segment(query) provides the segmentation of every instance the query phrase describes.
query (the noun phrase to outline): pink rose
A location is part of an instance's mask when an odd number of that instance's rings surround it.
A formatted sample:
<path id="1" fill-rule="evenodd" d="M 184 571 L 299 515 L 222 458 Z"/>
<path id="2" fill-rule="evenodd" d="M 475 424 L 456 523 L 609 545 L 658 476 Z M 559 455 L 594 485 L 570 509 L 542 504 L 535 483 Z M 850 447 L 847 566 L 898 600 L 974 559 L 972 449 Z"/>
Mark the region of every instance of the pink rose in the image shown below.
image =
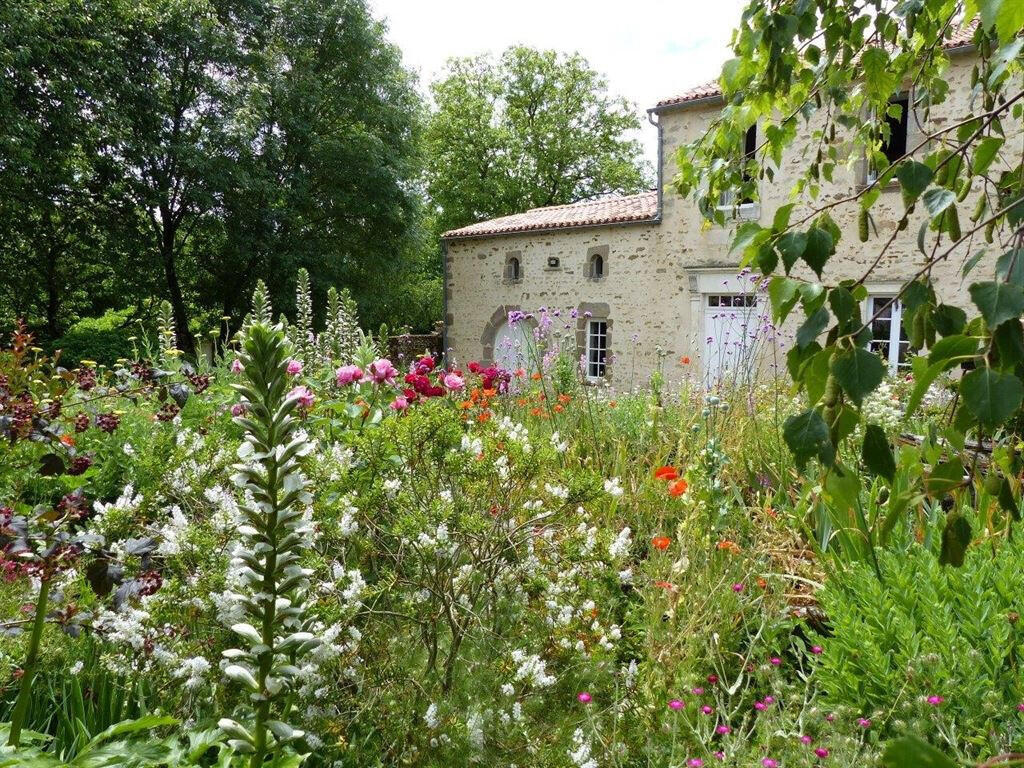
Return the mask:
<path id="1" fill-rule="evenodd" d="M 388 383 L 386 384 L 393 385 L 399 372 L 395 368 L 389 360 L 381 358 L 373 361 L 368 368 L 368 374 L 373 381 L 377 384 Z"/>
<path id="2" fill-rule="evenodd" d="M 240 359 L 236 358 L 235 357 L 230 366 L 231 373 L 238 374 L 244 371 L 244 367 Z"/>
<path id="3" fill-rule="evenodd" d="M 288 397 L 298 399 L 300 408 L 307 410 L 312 408 L 315 398 L 313 392 L 307 387 L 301 385 L 295 387 L 289 392 Z"/>
<path id="4" fill-rule="evenodd" d="M 395 400 L 390 403 L 389 408 L 396 411 L 403 411 L 408 408 L 409 404 L 408 399 L 404 396 L 397 396 Z"/>
<path id="5" fill-rule="evenodd" d="M 288 361 L 287 366 L 287 373 L 292 376 L 295 376 L 301 373 L 303 369 L 302 363 L 297 360 L 293 359 Z"/>
<path id="6" fill-rule="evenodd" d="M 356 365 L 346 365 L 336 369 L 336 381 L 338 386 L 344 386 L 352 384 L 361 380 L 364 374 L 361 368 Z"/>
<path id="7" fill-rule="evenodd" d="M 443 375 L 443 383 L 449 390 L 456 391 L 462 390 L 465 386 L 465 383 L 462 377 L 455 373 L 450 372 Z"/>

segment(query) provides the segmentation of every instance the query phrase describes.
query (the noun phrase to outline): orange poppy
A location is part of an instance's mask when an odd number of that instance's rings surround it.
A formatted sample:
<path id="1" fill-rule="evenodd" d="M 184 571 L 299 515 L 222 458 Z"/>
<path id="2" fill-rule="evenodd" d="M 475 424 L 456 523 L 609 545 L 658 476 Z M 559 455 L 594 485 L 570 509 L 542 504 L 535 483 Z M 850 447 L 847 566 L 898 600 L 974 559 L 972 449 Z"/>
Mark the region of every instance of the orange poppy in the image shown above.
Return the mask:
<path id="1" fill-rule="evenodd" d="M 609 409 L 610 408 L 615 408 L 617 404 L 618 403 L 614 400 L 608 402 Z"/>
<path id="2" fill-rule="evenodd" d="M 477 420 L 482 423 L 489 421 L 491 417 L 491 413 L 488 411 L 482 411 L 477 415 Z"/>
<path id="3" fill-rule="evenodd" d="M 765 589 L 767 587 L 767 583 L 765 579 L 761 578 L 757 579 L 757 584 L 761 589 Z"/>
<path id="4" fill-rule="evenodd" d="M 459 402 L 459 408 L 463 410 L 468 410 L 472 408 L 473 403 L 471 401 L 467 400 Z"/>
<path id="5" fill-rule="evenodd" d="M 688 483 L 684 478 L 671 483 L 669 487 L 669 495 L 677 497 L 682 495 L 688 490 Z"/>
<path id="6" fill-rule="evenodd" d="M 521 378 L 525 376 L 525 369 L 521 368 L 517 368 L 515 372 L 515 376 L 518 378 Z"/>
<path id="7" fill-rule="evenodd" d="M 691 361 L 689 356 L 682 356 L 679 361 L 681 365 L 689 365 Z"/>
<path id="8" fill-rule="evenodd" d="M 670 537 L 659 536 L 652 538 L 651 543 L 654 548 L 664 551 L 670 545 L 671 541 Z"/>
<path id="9" fill-rule="evenodd" d="M 536 407 L 535 407 L 530 410 L 531 415 L 536 416 L 540 416 L 542 412 L 540 408 Z"/>
<path id="10" fill-rule="evenodd" d="M 719 550 L 728 551 L 734 554 L 739 554 L 741 550 L 740 546 L 731 540 L 724 539 L 717 542 L 717 547 Z"/>
<path id="11" fill-rule="evenodd" d="M 531 375 L 531 379 L 535 381 L 539 381 L 542 377 L 540 373 L 536 372 Z"/>
<path id="12" fill-rule="evenodd" d="M 519 397 L 516 402 L 518 406 L 522 407 L 528 404 L 528 400 L 527 398 Z"/>
<path id="13" fill-rule="evenodd" d="M 65 434 L 60 436 L 60 442 L 67 446 L 75 446 L 75 438 L 69 434 Z"/>
<path id="14" fill-rule="evenodd" d="M 677 479 L 679 477 L 678 472 L 673 466 L 663 466 L 658 468 L 654 472 L 654 478 L 660 480 L 664 480 L 668 481 Z"/>
<path id="15" fill-rule="evenodd" d="M 564 394 L 560 394 L 558 397 L 559 402 L 565 404 L 569 403 L 572 398 L 568 395 Z"/>
<path id="16" fill-rule="evenodd" d="M 657 580 L 652 583 L 656 586 L 662 589 L 672 592 L 676 591 L 675 585 L 669 582 L 661 580 Z"/>
<path id="17" fill-rule="evenodd" d="M 554 409 L 556 412 L 560 413 L 564 411 L 564 406 L 560 404 L 555 404 Z"/>

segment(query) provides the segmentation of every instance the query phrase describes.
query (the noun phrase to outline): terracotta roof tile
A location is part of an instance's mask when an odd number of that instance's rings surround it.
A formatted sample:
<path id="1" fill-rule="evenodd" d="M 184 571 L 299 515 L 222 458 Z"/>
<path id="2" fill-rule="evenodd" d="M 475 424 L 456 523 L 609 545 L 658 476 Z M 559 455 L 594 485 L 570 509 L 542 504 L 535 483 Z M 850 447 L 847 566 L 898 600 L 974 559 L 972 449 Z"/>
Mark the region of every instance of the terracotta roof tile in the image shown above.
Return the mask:
<path id="1" fill-rule="evenodd" d="M 536 208 L 524 212 L 477 223 L 446 232 L 441 236 L 445 239 L 465 238 L 544 230 L 583 227 L 606 224 L 638 222 L 654 220 L 657 210 L 657 191 L 650 191 L 634 195 L 612 197 L 564 205 Z"/>
<path id="2" fill-rule="evenodd" d="M 716 80 L 690 89 L 680 94 L 660 101 L 655 105 L 654 110 L 685 104 L 691 102 L 718 98 L 722 96 L 721 88 Z M 979 22 L 975 20 L 955 31 L 944 43 L 942 47 L 947 50 L 964 47 L 970 45 Z"/>

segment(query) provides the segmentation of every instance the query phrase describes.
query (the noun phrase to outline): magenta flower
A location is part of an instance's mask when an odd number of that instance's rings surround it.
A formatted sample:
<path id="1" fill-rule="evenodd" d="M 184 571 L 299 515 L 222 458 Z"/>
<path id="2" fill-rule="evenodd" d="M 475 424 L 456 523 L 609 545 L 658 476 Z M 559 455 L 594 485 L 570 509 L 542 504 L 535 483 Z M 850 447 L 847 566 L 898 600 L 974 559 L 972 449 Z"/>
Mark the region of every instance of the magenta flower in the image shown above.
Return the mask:
<path id="1" fill-rule="evenodd" d="M 244 367 L 240 359 L 236 358 L 235 357 L 230 366 L 231 373 L 238 374 L 244 371 Z"/>
<path id="2" fill-rule="evenodd" d="M 836 717 L 834 713 L 829 713 L 825 716 L 825 720 L 830 723 L 832 723 L 835 721 Z"/>
<path id="3" fill-rule="evenodd" d="M 872 723 L 870 719 L 864 718 L 857 718 L 857 724 L 861 727 L 865 729 L 870 728 Z"/>
<path id="4" fill-rule="evenodd" d="M 774 697 L 769 695 L 765 697 L 763 701 L 765 705 L 769 705 L 773 704 L 775 700 Z"/>
<path id="5" fill-rule="evenodd" d="M 812 654 L 816 655 L 820 655 L 824 652 L 822 646 L 818 645 L 813 645 L 810 650 Z"/>
<path id="6" fill-rule="evenodd" d="M 301 373 L 303 369 L 303 364 L 298 360 L 293 359 L 288 361 L 286 370 L 287 370 L 288 375 L 295 376 Z"/>
<path id="7" fill-rule="evenodd" d="M 927 697 L 927 703 L 933 706 L 937 706 L 941 705 L 945 701 L 944 697 L 936 695 L 932 695 Z"/>
<path id="8" fill-rule="evenodd" d="M 704 762 L 699 758 L 693 758 L 688 761 L 687 765 L 691 768 L 702 768 Z"/>
<path id="9" fill-rule="evenodd" d="M 668 707 L 673 710 L 678 710 L 682 709 L 685 705 L 683 701 L 678 699 L 673 699 L 668 702 Z"/>
<path id="10" fill-rule="evenodd" d="M 716 674 L 709 674 L 707 677 L 707 682 L 711 684 L 713 684 L 717 683 L 719 678 Z"/>
<path id="11" fill-rule="evenodd" d="M 755 710 L 760 711 L 764 711 L 767 707 L 765 701 L 757 700 L 754 705 Z"/>
<path id="12" fill-rule="evenodd" d="M 232 416 L 237 417 L 241 416 L 247 411 L 245 404 L 241 403 L 237 403 L 231 406 L 231 412 Z"/>
<path id="13" fill-rule="evenodd" d="M 701 712 L 706 715 L 713 714 L 714 708 L 708 705 L 701 706 Z"/>
<path id="14" fill-rule="evenodd" d="M 336 382 L 338 386 L 346 386 L 357 382 L 362 379 L 364 374 L 361 368 L 356 365 L 346 365 L 337 369 L 335 373 L 336 377 Z"/>
<path id="15" fill-rule="evenodd" d="M 778 764 L 776 760 L 767 757 L 762 759 L 761 763 L 764 768 L 777 768 Z"/>
<path id="16" fill-rule="evenodd" d="M 386 383 L 392 386 L 399 372 L 395 368 L 389 360 L 382 358 L 372 361 L 368 369 L 368 374 L 375 384 L 380 384 Z"/>
<path id="17" fill-rule="evenodd" d="M 389 405 L 389 408 L 395 411 L 403 411 L 407 409 L 409 405 L 408 399 L 405 396 L 401 395 L 394 399 Z"/>
<path id="18" fill-rule="evenodd" d="M 713 754 L 718 760 L 723 761 L 725 760 L 725 753 L 722 751 L 715 751 Z"/>
<path id="19" fill-rule="evenodd" d="M 805 745 L 810 745 L 813 740 L 809 735 L 805 734 L 800 737 L 801 743 Z"/>
<path id="20" fill-rule="evenodd" d="M 830 754 L 828 749 L 823 747 L 819 747 L 814 750 L 815 755 L 820 758 L 827 758 Z"/>
<path id="21" fill-rule="evenodd" d="M 592 696 L 588 692 L 585 691 L 578 693 L 577 698 L 581 703 L 586 704 L 590 703 L 592 700 Z"/>
<path id="22" fill-rule="evenodd" d="M 732 589 L 735 593 L 739 593 L 743 592 L 745 588 L 743 583 L 736 583 L 732 585 Z"/>
<path id="23" fill-rule="evenodd" d="M 1024 702 L 1017 704 L 1017 710 L 1021 712 L 1024 712 Z"/>
<path id="24" fill-rule="evenodd" d="M 305 410 L 312 408 L 315 398 L 313 392 L 307 387 L 301 385 L 295 387 L 289 392 L 288 397 L 293 398 L 298 400 L 299 407 Z"/>
<path id="25" fill-rule="evenodd" d="M 731 727 L 725 724 L 717 725 L 716 733 L 720 735 L 728 735 L 731 731 Z"/>
<path id="26" fill-rule="evenodd" d="M 456 391 L 460 391 L 465 387 L 465 383 L 462 377 L 452 371 L 443 375 L 443 383 L 449 390 Z"/>
<path id="27" fill-rule="evenodd" d="M 770 660 L 771 665 L 775 666 L 779 666 L 783 663 L 782 662 L 781 658 L 777 657 L 772 657 Z"/>
<path id="28" fill-rule="evenodd" d="M 704 692 L 704 688 L 700 687 L 696 687 L 692 689 L 692 693 L 697 696 L 703 695 L 705 691 Z"/>

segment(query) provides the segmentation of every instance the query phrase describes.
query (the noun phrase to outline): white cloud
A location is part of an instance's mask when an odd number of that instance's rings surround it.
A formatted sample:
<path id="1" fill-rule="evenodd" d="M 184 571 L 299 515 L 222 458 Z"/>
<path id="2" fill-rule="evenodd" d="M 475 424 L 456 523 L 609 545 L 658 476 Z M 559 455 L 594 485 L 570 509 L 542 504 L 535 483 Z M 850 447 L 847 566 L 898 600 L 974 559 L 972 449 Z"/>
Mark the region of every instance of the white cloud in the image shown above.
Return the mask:
<path id="1" fill-rule="evenodd" d="M 581 52 L 594 68 L 606 75 L 612 90 L 635 103 L 640 114 L 659 100 L 717 77 L 723 61 L 729 56 L 728 44 L 731 31 L 738 21 L 745 0 L 508 0 L 369 0 L 374 15 L 387 21 L 390 39 L 402 49 L 405 63 L 419 74 L 422 88 L 440 73 L 447 58 L 501 51 L 512 45 L 523 44 L 541 48 Z M 652 166 L 656 157 L 656 131 L 646 124 L 640 136 Z"/>

